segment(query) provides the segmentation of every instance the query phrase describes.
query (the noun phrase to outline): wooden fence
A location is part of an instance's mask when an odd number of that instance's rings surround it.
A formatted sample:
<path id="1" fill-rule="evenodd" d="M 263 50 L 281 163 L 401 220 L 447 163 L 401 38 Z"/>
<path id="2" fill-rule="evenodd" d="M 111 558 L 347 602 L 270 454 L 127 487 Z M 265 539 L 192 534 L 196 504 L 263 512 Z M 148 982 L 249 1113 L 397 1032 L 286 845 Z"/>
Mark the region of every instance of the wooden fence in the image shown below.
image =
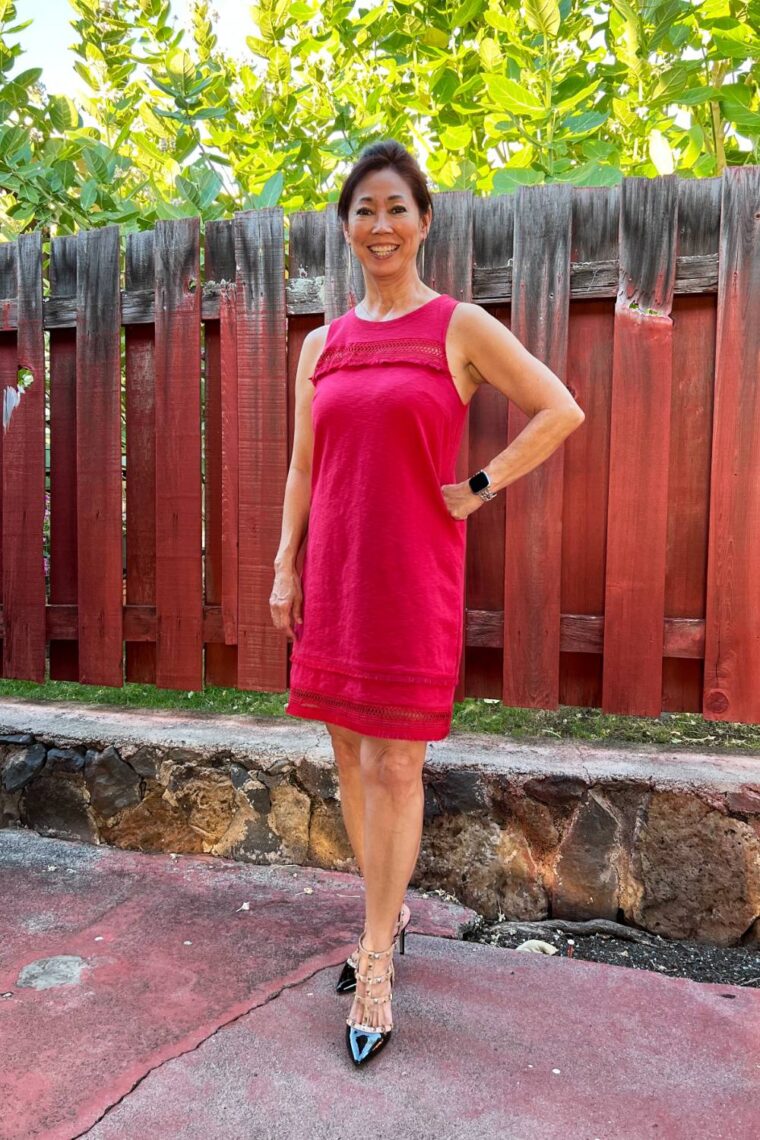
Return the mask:
<path id="1" fill-rule="evenodd" d="M 435 221 L 420 254 L 420 273 L 434 290 L 484 305 L 565 380 L 587 418 L 550 458 L 468 519 L 465 646 L 457 695 L 499 698 L 511 706 L 554 708 L 560 703 L 632 714 L 701 710 L 707 718 L 760 723 L 760 167 L 744 167 L 710 180 L 627 179 L 617 188 L 534 187 L 486 200 L 461 191 L 435 195 Z M 120 233 L 114 225 L 53 240 L 45 275 L 39 232 L 0 246 L 0 367 L 3 395 L 1 531 L 2 675 L 41 682 L 49 678 L 120 687 L 124 680 L 195 692 L 207 684 L 274 692 L 288 687 L 289 642 L 272 624 L 268 605 L 292 435 L 295 367 L 305 333 L 357 303 L 364 283 L 353 274 L 333 204 L 326 211 L 290 214 L 287 242 L 281 208 L 250 211 L 200 228 L 199 218 L 160 222 L 155 231 L 127 235 L 122 283 Z M 523 428 L 525 415 L 485 384 L 471 403 L 457 470 L 462 479 L 492 459 Z M 43 538 L 46 479 L 46 419 L 49 425 L 50 573 L 46 583 Z"/>

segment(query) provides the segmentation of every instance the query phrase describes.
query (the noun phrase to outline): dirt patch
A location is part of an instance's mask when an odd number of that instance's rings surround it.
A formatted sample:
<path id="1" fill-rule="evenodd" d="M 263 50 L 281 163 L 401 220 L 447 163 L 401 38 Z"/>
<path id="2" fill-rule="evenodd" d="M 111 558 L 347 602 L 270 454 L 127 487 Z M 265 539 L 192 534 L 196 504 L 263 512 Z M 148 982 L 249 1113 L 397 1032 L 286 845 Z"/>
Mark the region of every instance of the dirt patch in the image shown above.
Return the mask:
<path id="1" fill-rule="evenodd" d="M 667 976 L 686 978 L 699 982 L 760 988 L 760 947 L 720 947 L 688 940 L 676 941 L 614 923 L 605 923 L 611 930 L 603 933 L 584 933 L 580 928 L 592 924 L 564 922 L 560 920 L 528 923 L 491 922 L 481 919 L 463 934 L 464 940 L 508 948 L 516 948 L 526 941 L 536 939 L 555 947 L 558 955 L 589 961 L 657 972 Z M 560 925 L 568 929 L 556 929 Z"/>

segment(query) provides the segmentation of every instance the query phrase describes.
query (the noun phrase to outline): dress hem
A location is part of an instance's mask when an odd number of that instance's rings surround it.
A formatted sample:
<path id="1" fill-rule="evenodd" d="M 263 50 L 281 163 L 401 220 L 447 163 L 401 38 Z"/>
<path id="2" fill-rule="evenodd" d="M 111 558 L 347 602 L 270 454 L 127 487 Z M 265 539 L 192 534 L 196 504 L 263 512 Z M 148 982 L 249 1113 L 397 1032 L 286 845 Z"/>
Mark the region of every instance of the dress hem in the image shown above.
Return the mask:
<path id="1" fill-rule="evenodd" d="M 438 741 L 448 736 L 451 730 L 451 718 L 443 731 L 440 724 L 422 723 L 416 725 L 393 723 L 386 721 L 379 721 L 349 710 L 328 708 L 319 706 L 316 701 L 308 705 L 291 696 L 284 710 L 286 714 L 300 718 L 336 724 L 361 734 L 388 739 Z"/>

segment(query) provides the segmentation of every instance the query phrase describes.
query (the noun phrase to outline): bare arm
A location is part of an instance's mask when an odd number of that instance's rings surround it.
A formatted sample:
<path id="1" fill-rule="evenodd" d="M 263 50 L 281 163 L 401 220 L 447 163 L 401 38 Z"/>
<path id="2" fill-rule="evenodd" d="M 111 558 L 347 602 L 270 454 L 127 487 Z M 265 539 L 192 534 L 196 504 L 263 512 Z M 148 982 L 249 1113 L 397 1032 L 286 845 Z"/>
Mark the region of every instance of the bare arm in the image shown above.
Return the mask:
<path id="1" fill-rule="evenodd" d="M 274 562 L 275 578 L 269 601 L 274 624 L 277 628 L 286 629 L 289 637 L 293 637 L 293 624 L 302 621 L 302 594 L 300 580 L 295 568 L 297 556 L 307 531 L 310 510 L 313 437 L 311 413 L 314 388 L 311 378 L 314 368 L 323 348 L 328 326 L 323 326 L 310 332 L 304 339 L 297 368 L 295 388 L 295 420 L 293 448 L 284 496 L 280 544 Z"/>
<path id="2" fill-rule="evenodd" d="M 459 342 L 474 373 L 500 391 L 529 417 L 529 422 L 509 446 L 492 459 L 484 468 L 491 480 L 491 490 L 501 490 L 543 462 L 585 419 L 585 415 L 561 379 L 525 348 L 517 338 L 494 317 L 479 306 L 462 302 L 456 311 L 460 319 Z M 444 497 L 454 517 L 465 518 L 484 502 L 472 492 L 466 482 L 447 486 Z"/>

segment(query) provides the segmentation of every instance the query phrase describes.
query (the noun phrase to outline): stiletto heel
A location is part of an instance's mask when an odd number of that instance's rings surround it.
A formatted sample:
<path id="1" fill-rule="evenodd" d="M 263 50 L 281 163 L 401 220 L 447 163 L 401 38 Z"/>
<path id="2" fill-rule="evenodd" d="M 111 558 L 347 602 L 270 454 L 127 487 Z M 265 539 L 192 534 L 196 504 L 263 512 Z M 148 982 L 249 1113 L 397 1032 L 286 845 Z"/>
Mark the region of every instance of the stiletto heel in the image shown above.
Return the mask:
<path id="1" fill-rule="evenodd" d="M 392 1001 L 392 987 L 394 979 L 393 953 L 395 948 L 395 940 L 387 950 L 377 952 L 367 950 L 361 938 L 358 945 L 359 954 L 368 956 L 369 961 L 366 975 L 356 972 L 357 979 L 366 985 L 366 993 L 355 998 L 363 1004 L 361 1021 L 349 1016 L 346 1023 L 346 1042 L 349 1055 L 354 1064 L 358 1066 L 365 1063 L 385 1047 L 392 1034 L 392 1026 L 385 1028 L 368 1024 L 372 1015 L 372 1006 L 382 1003 Z M 373 996 L 372 986 L 387 980 L 390 984 L 388 996 Z M 384 958 L 389 958 L 388 970 L 377 974 L 372 973 L 373 963 Z"/>
<path id="2" fill-rule="evenodd" d="M 358 946 L 347 959 L 343 966 L 335 987 L 337 994 L 354 993 L 356 989 L 356 973 Z M 400 940 L 400 953 L 405 954 L 405 933 L 411 919 L 411 912 L 404 922 L 403 918 L 404 904 L 402 904 L 394 936 L 394 944 Z"/>

